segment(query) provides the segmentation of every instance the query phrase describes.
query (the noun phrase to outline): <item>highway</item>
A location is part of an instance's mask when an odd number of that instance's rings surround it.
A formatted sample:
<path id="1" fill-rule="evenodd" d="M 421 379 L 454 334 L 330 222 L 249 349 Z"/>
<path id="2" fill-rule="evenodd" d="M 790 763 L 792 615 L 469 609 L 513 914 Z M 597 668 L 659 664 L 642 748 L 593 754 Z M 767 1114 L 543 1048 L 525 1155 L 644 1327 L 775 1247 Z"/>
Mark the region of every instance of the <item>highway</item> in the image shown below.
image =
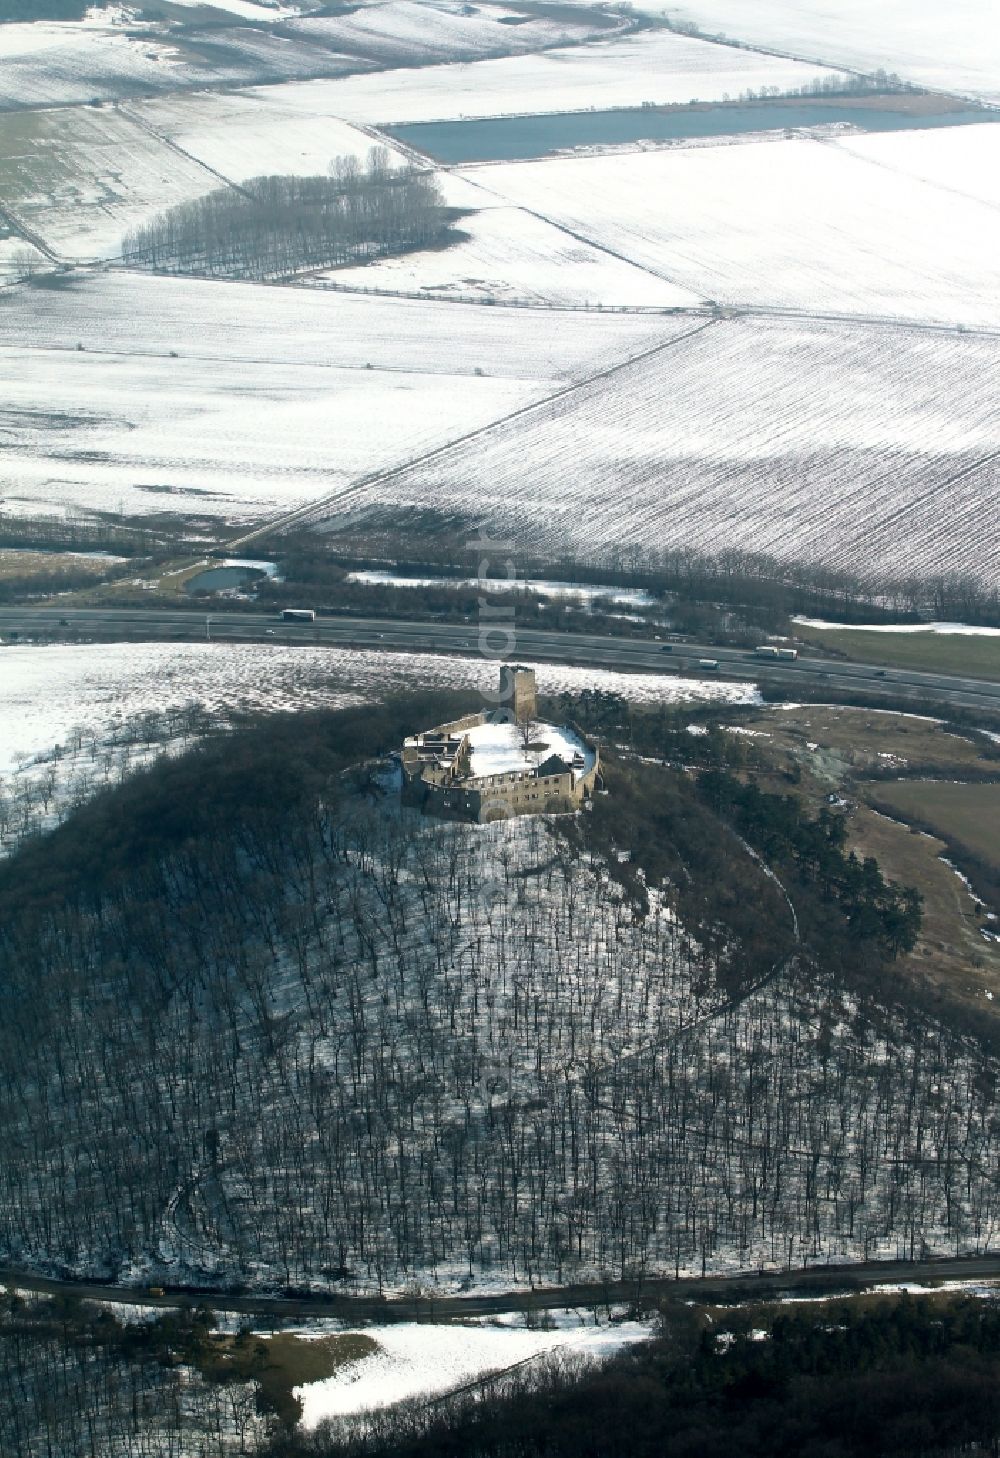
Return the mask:
<path id="1" fill-rule="evenodd" d="M 685 642 L 668 644 L 655 641 L 519 627 L 514 620 L 501 619 L 492 628 L 484 626 L 481 640 L 479 624 L 422 622 L 361 617 L 321 617 L 312 623 L 283 622 L 276 614 L 196 611 L 164 608 L 33 608 L 21 606 L 0 609 L 0 638 L 28 639 L 145 641 L 150 640 L 201 640 L 348 647 L 497 658 L 519 658 L 621 671 L 748 681 L 764 679 L 794 692 L 796 683 L 814 692 L 821 687 L 875 699 L 903 697 L 1000 715 L 1000 682 L 895 668 L 888 669 L 836 659 L 800 657 L 794 661 L 757 660 L 748 650 Z M 718 659 L 719 670 L 699 669 L 701 658 Z M 504 625 L 512 621 L 509 640 Z"/>
<path id="2" fill-rule="evenodd" d="M 582 1283 L 468 1296 L 307 1295 L 242 1294 L 191 1288 L 135 1288 L 84 1280 L 46 1278 L 13 1267 L 0 1267 L 0 1285 L 41 1293 L 168 1308 L 181 1302 L 204 1303 L 216 1311 L 298 1319 L 333 1317 L 349 1323 L 409 1320 L 437 1321 L 510 1312 L 642 1302 L 652 1305 L 666 1299 L 713 1302 L 777 1299 L 787 1294 L 836 1295 L 862 1291 L 876 1285 L 894 1286 L 914 1282 L 997 1280 L 1000 1276 L 1000 1254 L 913 1261 L 882 1261 L 766 1272 L 747 1271 L 731 1275 Z"/>

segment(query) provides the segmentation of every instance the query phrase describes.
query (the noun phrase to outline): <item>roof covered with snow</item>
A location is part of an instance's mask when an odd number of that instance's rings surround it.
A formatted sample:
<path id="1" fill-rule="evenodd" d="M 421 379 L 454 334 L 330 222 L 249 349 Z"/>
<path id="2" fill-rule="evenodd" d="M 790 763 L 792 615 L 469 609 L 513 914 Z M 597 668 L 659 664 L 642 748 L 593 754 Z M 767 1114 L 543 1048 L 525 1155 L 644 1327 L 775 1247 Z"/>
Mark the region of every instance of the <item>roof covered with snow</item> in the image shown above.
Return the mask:
<path id="1" fill-rule="evenodd" d="M 595 766 L 595 751 L 580 737 L 570 729 L 532 720 L 526 737 L 521 726 L 508 723 L 485 722 L 466 731 L 471 750 L 470 769 L 472 777 L 479 779 L 493 776 L 533 771 L 555 755 L 565 762 L 566 768 L 572 768 L 577 779 L 589 773 Z"/>

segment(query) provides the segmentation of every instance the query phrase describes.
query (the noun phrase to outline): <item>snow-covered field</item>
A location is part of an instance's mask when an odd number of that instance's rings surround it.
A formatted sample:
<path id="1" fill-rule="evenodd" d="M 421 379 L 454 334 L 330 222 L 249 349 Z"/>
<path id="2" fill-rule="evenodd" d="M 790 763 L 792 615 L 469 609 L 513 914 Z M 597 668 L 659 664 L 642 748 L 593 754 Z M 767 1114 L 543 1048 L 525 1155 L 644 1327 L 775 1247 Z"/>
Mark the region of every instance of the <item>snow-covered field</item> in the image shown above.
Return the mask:
<path id="1" fill-rule="evenodd" d="M 422 374 L 543 381 L 555 388 L 627 359 L 688 326 L 684 321 L 609 314 L 601 318 L 540 310 L 504 310 L 454 304 L 438 308 L 430 302 L 316 293 L 294 288 L 180 279 L 137 274 L 80 272 L 60 288 L 21 289 L 4 297 L 2 344 L 30 351 L 57 354 L 82 344 L 84 353 L 168 358 L 173 350 L 184 360 L 291 365 Z"/>
<path id="2" fill-rule="evenodd" d="M 735 39 L 868 72 L 881 68 L 930 88 L 1000 100 L 1000 32 L 994 0 L 953 0 L 946 6 L 914 0 L 840 0 L 835 5 L 826 0 L 685 0 L 679 7 L 668 0 L 637 0 L 636 10 L 694 22 L 709 34 L 723 33 Z"/>
<path id="3" fill-rule="evenodd" d="M 360 55 L 387 66 L 412 65 L 492 57 L 536 51 L 543 48 L 570 44 L 624 26 L 622 17 L 601 14 L 587 7 L 576 14 L 564 7 L 548 15 L 492 4 L 471 6 L 460 0 L 376 0 L 338 15 L 298 20 L 286 28 L 291 34 L 320 42 L 340 52 Z"/>
<path id="4" fill-rule="evenodd" d="M 88 726 L 100 736 L 143 713 L 180 709 L 195 704 L 224 722 L 231 714 L 343 706 L 412 688 L 493 688 L 496 666 L 484 659 L 315 647 L 197 643 L 127 643 L 0 647 L 4 713 L 0 726 L 0 773 L 61 745 L 76 725 Z M 670 678 L 653 674 L 622 674 L 593 669 L 538 664 L 535 671 L 542 694 L 575 693 L 592 687 L 625 695 L 635 702 L 757 702 L 754 685 Z"/>
<path id="5" fill-rule="evenodd" d="M 0 107 L 62 105 L 86 102 L 98 97 L 113 97 L 124 92 L 167 84 L 179 58 L 172 46 L 153 37 L 131 38 L 118 24 L 34 23 L 0 25 Z"/>
<path id="6" fill-rule="evenodd" d="M 646 31 L 609 40 L 535 54 L 475 62 L 396 70 L 279 88 L 285 97 L 293 94 L 304 108 L 374 125 L 450 119 L 642 106 L 646 102 L 658 104 L 718 100 L 771 85 L 784 89 L 810 85 L 814 78 L 836 74 L 825 68 L 778 59 L 661 31 Z"/>
<path id="7" fill-rule="evenodd" d="M 609 1326 L 580 1326 L 575 1330 L 531 1330 L 500 1326 L 440 1325 L 406 1323 L 364 1328 L 361 1334 L 377 1341 L 380 1350 L 346 1367 L 334 1377 L 295 1389 L 303 1405 L 302 1426 L 309 1431 L 325 1420 L 380 1409 L 409 1398 L 444 1393 L 473 1380 L 535 1358 L 570 1359 L 576 1363 L 606 1360 L 630 1345 L 650 1339 L 653 1334 L 652 1322 L 625 1321 Z"/>
<path id="8" fill-rule="evenodd" d="M 35 502 L 58 503 L 75 513 L 120 511 L 130 516 L 177 512 L 243 522 L 298 505 L 384 469 L 412 460 L 539 398 L 549 387 L 542 381 L 384 370 L 344 369 L 235 361 L 224 368 L 214 359 L 146 359 L 133 355 L 41 354 L 9 348 L 2 358 L 17 373 L 5 392 L 3 414 L 11 426 L 0 472 L 9 510 L 32 516 Z"/>
<path id="9" fill-rule="evenodd" d="M 576 12 L 565 6 L 559 15 L 529 14 L 500 4 L 465 5 L 461 0 L 375 0 L 328 19 L 300 18 L 304 7 L 260 4 L 255 0 L 232 0 L 206 6 L 201 0 L 172 0 L 172 29 L 137 21 L 134 13 L 120 7 L 93 11 L 83 23 L 44 22 L 3 25 L 0 40 L 0 107 L 61 106 L 206 87 L 336 76 L 380 67 L 520 54 L 608 35 L 626 22 L 585 5 Z M 282 23 L 276 35 L 267 22 Z"/>
<path id="10" fill-rule="evenodd" d="M 0 486 L 18 515 L 56 501 L 75 510 L 119 510 L 138 515 L 180 510 L 241 521 L 291 506 L 410 460 L 644 350 L 681 327 L 680 321 L 653 317 L 499 310 L 298 290 L 120 275 L 85 276 L 68 288 L 20 290 L 7 296 L 4 309 L 7 385 L 0 412 L 5 429 Z"/>
<path id="11" fill-rule="evenodd" d="M 759 306 L 961 323 L 970 326 L 1000 326 L 1000 212 L 993 207 L 887 168 L 873 167 L 824 139 L 796 138 L 490 165 L 467 169 L 465 175 L 508 201 L 531 211 L 703 298 Z M 978 162 L 983 144 L 977 135 L 971 144 Z M 951 150 L 960 159 L 962 139 Z"/>
<path id="12" fill-rule="evenodd" d="M 835 145 L 874 166 L 928 182 L 941 191 L 957 194 L 1000 208 L 1000 127 L 992 122 L 978 125 L 877 134 L 855 134 L 838 137 Z"/>
<path id="13" fill-rule="evenodd" d="M 713 323 L 609 378 L 582 387 L 553 406 L 499 426 L 412 469 L 345 494 L 337 510 L 378 512 L 417 503 L 460 511 L 486 508 L 491 526 L 541 549 L 613 550 L 625 540 L 653 547 L 740 548 L 875 573 L 967 572 L 998 582 L 1000 522 L 987 506 L 1000 489 L 1000 431 L 994 403 L 1000 388 L 1000 341 L 967 335 L 770 320 L 729 319 Z"/>
<path id="14" fill-rule="evenodd" d="M 487 298 L 501 302 L 512 300 L 567 305 L 653 307 L 685 307 L 699 302 L 694 294 L 572 236 L 522 209 L 494 204 L 497 200 L 478 188 L 474 193 L 462 199 L 479 207 L 458 223 L 468 240 L 444 250 L 436 249 L 378 261 L 368 266 L 335 270 L 322 277 L 336 285 L 424 294 L 430 297 Z"/>
<path id="15" fill-rule="evenodd" d="M 247 18 L 259 22 L 259 15 L 243 17 L 218 10 L 208 32 L 167 32 L 133 22 L 119 11 L 97 12 L 83 23 L 38 22 L 0 25 L 0 109 L 74 105 L 216 85 L 250 84 L 259 81 L 339 75 L 366 67 L 364 59 L 341 56 L 318 39 L 279 37 L 262 28 L 240 23 Z M 223 28 L 228 17 L 232 28 Z"/>
<path id="16" fill-rule="evenodd" d="M 267 175 L 324 175 L 332 159 L 342 154 L 364 157 L 375 143 L 371 136 L 329 114 L 305 112 L 282 98 L 279 88 L 262 87 L 241 91 L 175 94 L 146 102 L 129 104 L 129 114 L 168 142 L 228 180 L 239 182 L 251 177 Z"/>

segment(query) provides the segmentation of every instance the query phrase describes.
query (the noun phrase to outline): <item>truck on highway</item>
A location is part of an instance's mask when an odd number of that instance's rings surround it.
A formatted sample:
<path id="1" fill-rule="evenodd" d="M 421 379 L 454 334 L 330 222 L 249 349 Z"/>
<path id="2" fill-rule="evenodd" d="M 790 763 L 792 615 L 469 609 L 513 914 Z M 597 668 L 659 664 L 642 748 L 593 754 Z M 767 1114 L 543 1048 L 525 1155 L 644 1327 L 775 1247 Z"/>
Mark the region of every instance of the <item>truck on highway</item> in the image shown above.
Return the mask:
<path id="1" fill-rule="evenodd" d="M 315 610 L 310 609 L 287 608 L 282 610 L 281 617 L 283 621 L 306 622 L 311 622 L 315 621 L 316 615 Z"/>
<path id="2" fill-rule="evenodd" d="M 704 670 L 718 670 L 720 665 L 717 659 L 706 658 L 698 659 L 698 668 Z"/>
<path id="3" fill-rule="evenodd" d="M 774 645 L 759 645 L 752 651 L 755 657 L 773 660 L 783 660 L 787 661 L 797 659 L 798 650 L 791 648 L 780 648 Z"/>

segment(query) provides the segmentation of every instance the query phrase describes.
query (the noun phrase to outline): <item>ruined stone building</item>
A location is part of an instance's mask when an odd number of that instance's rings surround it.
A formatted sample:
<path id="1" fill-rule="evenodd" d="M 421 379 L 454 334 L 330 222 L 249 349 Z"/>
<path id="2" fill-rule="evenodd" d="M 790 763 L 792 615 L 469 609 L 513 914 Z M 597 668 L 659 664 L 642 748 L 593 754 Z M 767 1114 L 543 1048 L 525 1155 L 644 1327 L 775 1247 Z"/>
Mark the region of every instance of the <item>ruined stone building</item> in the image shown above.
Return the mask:
<path id="1" fill-rule="evenodd" d="M 501 671 L 497 709 L 482 711 L 419 733 L 404 740 L 402 755 L 404 801 L 432 814 L 481 822 L 521 815 L 576 811 L 592 794 L 599 774 L 599 747 L 574 726 L 556 726 L 538 720 L 535 675 L 530 668 L 504 666 Z"/>

